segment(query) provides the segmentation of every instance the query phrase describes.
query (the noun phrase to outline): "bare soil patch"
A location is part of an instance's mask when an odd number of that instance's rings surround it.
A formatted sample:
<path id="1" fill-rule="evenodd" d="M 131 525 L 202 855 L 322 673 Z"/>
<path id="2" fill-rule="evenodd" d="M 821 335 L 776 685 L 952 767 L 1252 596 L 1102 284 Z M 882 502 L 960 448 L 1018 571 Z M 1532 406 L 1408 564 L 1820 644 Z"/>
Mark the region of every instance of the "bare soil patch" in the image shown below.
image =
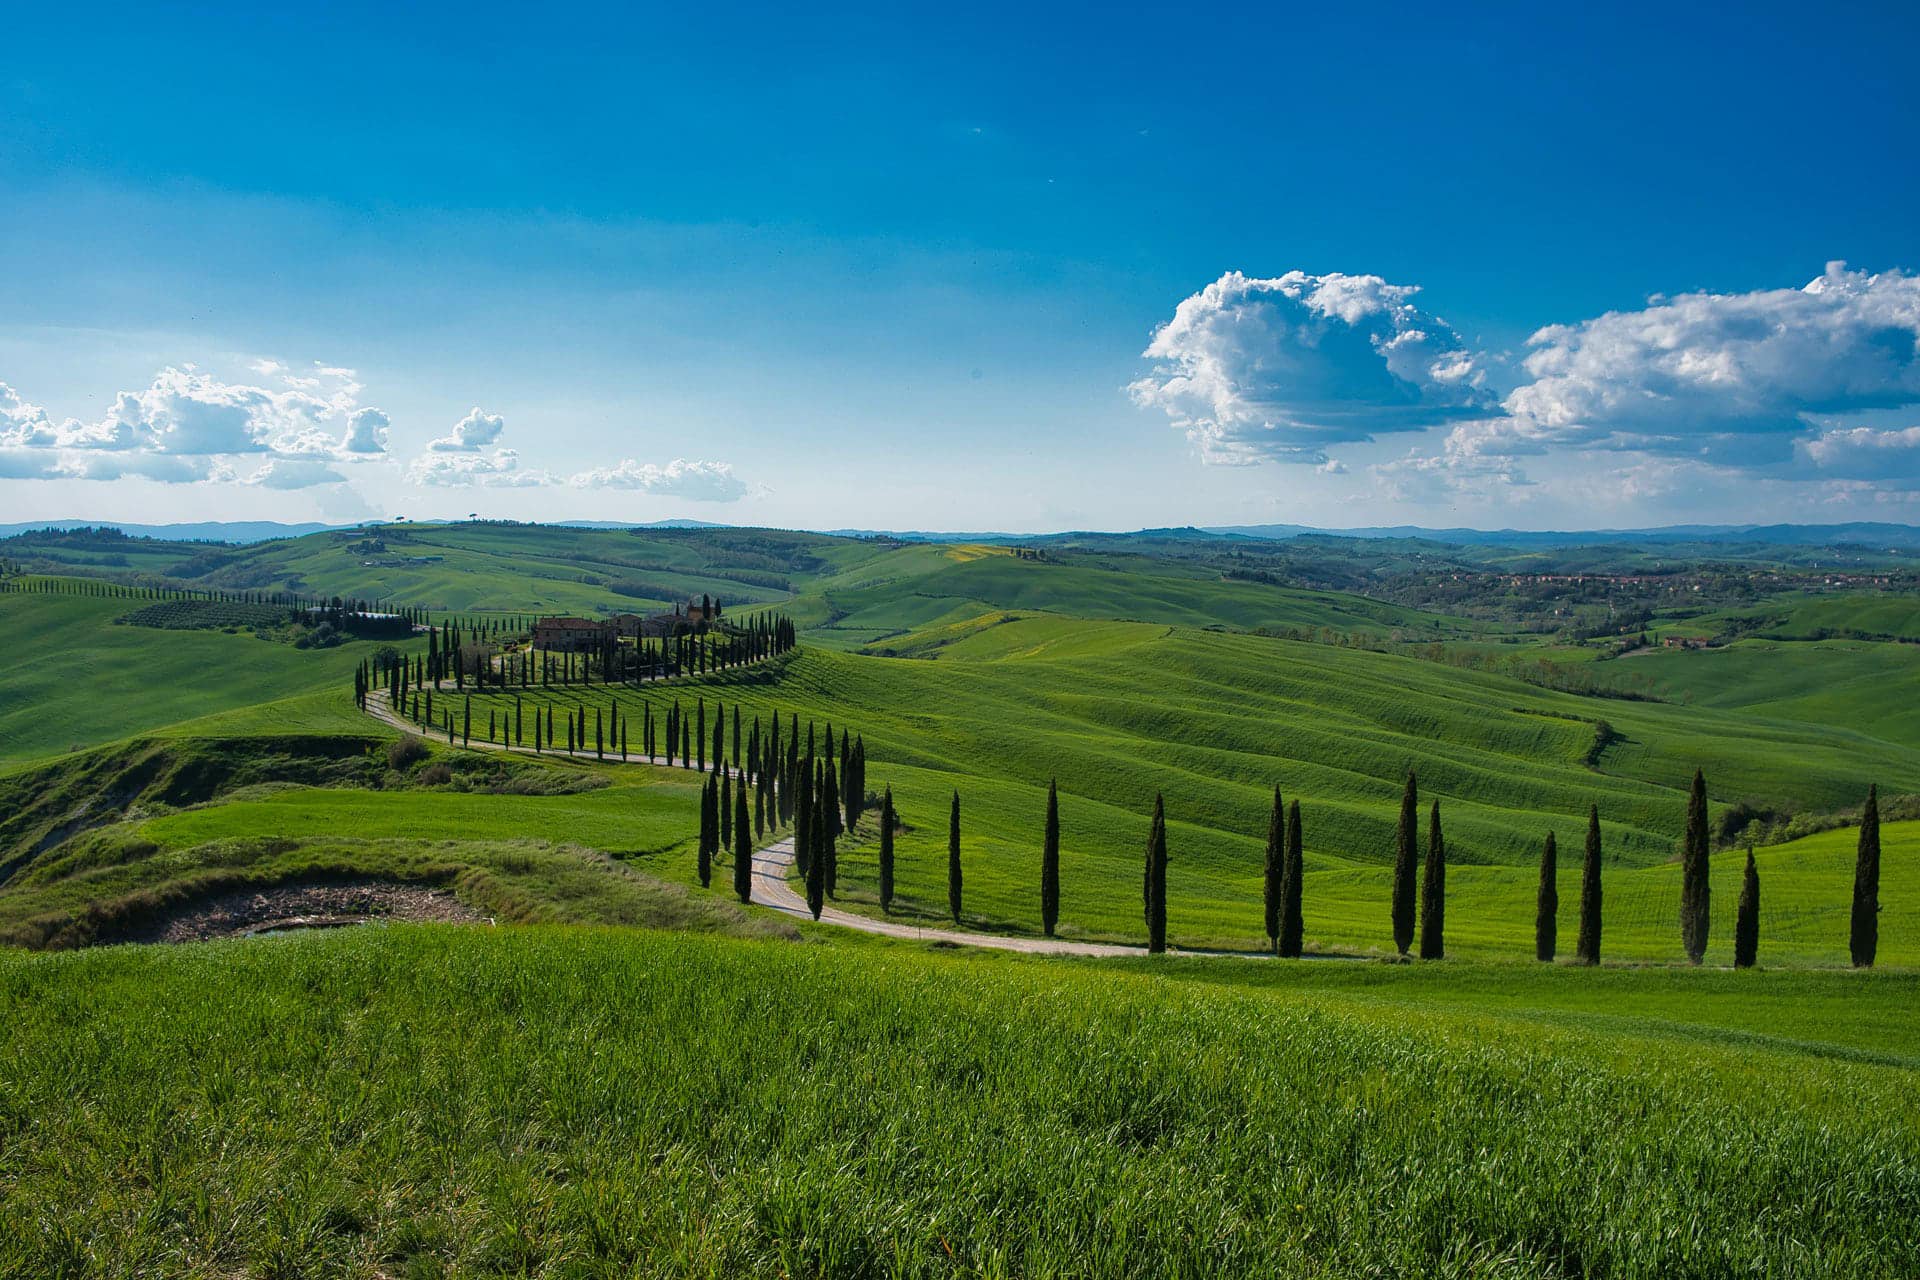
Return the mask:
<path id="1" fill-rule="evenodd" d="M 359 881 L 276 885 L 235 891 L 193 903 L 139 931 L 133 942 L 184 942 L 381 922 L 482 922 L 488 918 L 460 902 L 450 890 L 391 881 Z"/>

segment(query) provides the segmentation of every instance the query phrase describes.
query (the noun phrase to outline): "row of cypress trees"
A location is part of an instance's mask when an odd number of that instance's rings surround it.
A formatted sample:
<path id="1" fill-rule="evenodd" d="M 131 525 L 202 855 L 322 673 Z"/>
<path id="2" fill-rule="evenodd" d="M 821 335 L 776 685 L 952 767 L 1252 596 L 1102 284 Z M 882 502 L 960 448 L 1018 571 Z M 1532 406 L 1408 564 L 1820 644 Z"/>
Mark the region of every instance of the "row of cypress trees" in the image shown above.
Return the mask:
<path id="1" fill-rule="evenodd" d="M 742 719 L 737 703 L 733 710 L 733 764 L 726 767 L 723 710 L 716 705 L 713 745 L 715 766 L 703 789 L 698 847 L 698 876 L 703 887 L 710 886 L 713 862 L 724 849 L 732 852 L 734 891 L 743 903 L 751 900 L 752 847 L 767 829 L 792 824 L 797 864 L 804 883 L 810 912 L 818 920 L 826 900 L 837 894 L 837 837 L 856 828 L 866 812 L 866 756 L 863 736 L 841 730 L 836 754 L 832 724 L 825 725 L 823 753 L 816 725 L 809 720 L 803 745 L 797 716 L 790 717 L 784 740 L 777 710 L 763 735 L 760 717 L 754 716 L 742 747 Z M 881 873 L 883 905 L 891 905 L 894 810 L 889 787 L 881 803 Z M 697 710 L 704 728 L 704 699 Z M 750 819 L 747 791 L 754 792 Z M 676 725 L 682 717 L 669 713 Z"/>
<path id="2" fill-rule="evenodd" d="M 1416 776 L 1409 772 L 1402 798 L 1390 911 L 1396 951 L 1407 956 L 1414 942 L 1417 922 L 1420 959 L 1444 958 L 1446 848 L 1438 800 L 1430 805 L 1424 866 L 1418 857 L 1418 789 Z M 1301 815 L 1298 800 L 1286 808 L 1276 787 L 1269 819 L 1263 863 L 1263 917 L 1270 948 L 1281 957 L 1300 957 L 1303 948 Z M 1682 855 L 1681 933 L 1689 963 L 1701 963 L 1709 935 L 1709 840 L 1704 776 L 1697 769 L 1690 789 Z M 1850 936 L 1850 956 L 1855 967 L 1871 967 L 1876 954 L 1880 852 L 1877 786 L 1870 786 L 1859 829 Z M 1582 965 L 1598 965 L 1602 954 L 1602 840 L 1597 805 L 1589 805 L 1574 960 Z M 1156 793 L 1144 860 L 1143 907 L 1150 954 L 1165 951 L 1167 846 L 1164 799 Z M 1558 855 L 1556 834 L 1548 831 L 1540 854 L 1535 927 L 1536 959 L 1555 962 L 1558 944 Z M 1743 968 L 1756 963 L 1759 931 L 1760 885 L 1753 847 L 1748 846 L 1735 922 L 1734 965 Z M 1043 932 L 1053 937 L 1059 914 L 1059 829 L 1057 783 L 1050 781 L 1042 850 L 1041 897 Z M 954 835 L 950 850 L 950 876 L 958 920 L 958 797 L 956 793 Z"/>
<path id="3" fill-rule="evenodd" d="M 837 837 L 858 823 L 866 805 L 864 738 L 840 734 L 838 761 L 816 758 L 814 728 L 810 721 L 802 755 L 797 716 L 790 719 L 790 741 L 781 745 L 778 712 L 763 744 L 760 719 L 753 719 L 743 770 L 741 710 L 733 708 L 733 771 L 726 770 L 725 709 L 717 703 L 709 740 L 705 699 L 699 699 L 691 721 L 676 700 L 665 716 L 666 759 L 706 770 L 708 741 L 716 767 L 703 795 L 699 879 L 708 885 L 713 858 L 723 850 L 734 850 L 736 891 L 749 900 L 752 841 L 768 826 L 797 820 L 797 856 L 815 918 L 837 887 Z M 1409 771 L 1400 809 L 1390 910 L 1395 949 L 1406 956 L 1418 935 L 1420 959 L 1444 958 L 1446 849 L 1438 800 L 1430 803 L 1425 864 L 1419 858 L 1417 776 Z M 1275 788 L 1263 862 L 1263 921 L 1270 948 L 1284 958 L 1303 954 L 1303 844 L 1299 801 L 1287 807 Z M 1682 854 L 1681 935 L 1688 961 L 1700 964 L 1710 935 L 1709 833 L 1704 775 L 1696 769 L 1689 795 Z M 1879 825 L 1876 787 L 1870 787 L 1860 826 L 1850 932 L 1850 959 L 1859 968 L 1873 965 L 1878 939 Z M 1602 950 L 1601 837 L 1597 806 L 1589 806 L 1575 960 L 1598 965 Z M 1143 907 L 1150 953 L 1165 951 L 1167 850 L 1163 796 L 1156 794 L 1143 875 Z M 1535 952 L 1542 963 L 1557 959 L 1559 897 L 1557 835 L 1549 830 L 1542 847 L 1536 903 Z M 1042 847 L 1040 896 L 1043 932 L 1054 937 L 1060 910 L 1059 856 L 1060 838 L 1057 781 L 1049 783 Z M 1735 966 L 1753 965 L 1758 945 L 1759 881 L 1753 850 L 1749 846 L 1735 922 Z M 949 804 L 948 905 L 956 924 L 962 916 L 961 803 L 956 789 Z M 879 865 L 881 907 L 891 911 L 894 894 L 894 812 L 890 786 L 882 801 Z M 567 750 L 586 749 L 585 707 L 567 719 Z M 648 758 L 656 757 L 656 717 L 644 706 L 643 745 Z M 613 748 L 626 755 L 626 727 L 614 705 Z M 364 666 L 355 672 L 355 700 L 364 707 L 369 672 Z M 756 781 L 751 836 L 745 821 L 749 777 Z M 432 720 L 432 685 L 427 686 L 425 714 L 415 713 L 424 724 Z M 593 728 L 596 754 L 605 742 L 599 711 Z M 555 742 L 551 705 L 545 715 L 545 741 Z M 471 736 L 471 699 L 462 713 L 464 736 Z M 512 732 L 520 736 L 520 708 L 516 699 Z M 451 712 L 443 722 L 450 743 L 455 733 Z M 488 741 L 499 732 L 489 711 Z M 541 737 L 541 715 L 534 715 L 536 743 Z M 834 740 L 830 723 L 825 733 L 830 753 Z"/>

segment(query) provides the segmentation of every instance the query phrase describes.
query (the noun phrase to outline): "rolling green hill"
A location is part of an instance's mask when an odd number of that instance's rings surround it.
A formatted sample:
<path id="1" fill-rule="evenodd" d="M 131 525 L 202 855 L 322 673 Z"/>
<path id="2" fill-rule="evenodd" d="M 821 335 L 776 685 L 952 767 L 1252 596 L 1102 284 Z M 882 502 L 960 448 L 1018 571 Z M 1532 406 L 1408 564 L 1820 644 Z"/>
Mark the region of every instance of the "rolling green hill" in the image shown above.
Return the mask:
<path id="1" fill-rule="evenodd" d="M 1677 842 L 1690 770 L 1705 767 L 1714 801 L 1827 812 L 1920 786 L 1920 747 L 1908 723 L 1906 645 L 1764 641 L 1606 661 L 1348 597 L 1219 578 L 1108 552 L 1024 560 L 990 548 L 632 538 L 463 526 L 419 532 L 441 550 L 392 581 L 450 602 L 531 611 L 561 573 L 765 592 L 809 624 L 798 651 L 762 666 L 643 688 L 568 687 L 477 696 L 474 711 L 716 703 L 858 731 L 900 810 L 896 921 L 946 924 L 946 805 L 962 794 L 965 928 L 1036 934 L 1038 849 L 1047 779 L 1061 783 L 1063 937 L 1139 942 L 1141 847 L 1154 794 L 1170 808 L 1170 930 L 1175 948 L 1260 949 L 1261 840 L 1274 785 L 1304 809 L 1307 963 L 1211 956 L 1085 961 L 956 953 L 737 906 L 723 857 L 709 890 L 695 876 L 698 780 L 683 771 L 412 744 L 352 704 L 348 675 L 372 644 L 305 650 L 250 634 L 117 625 L 125 599 L 0 592 L 0 633 L 18 656 L 0 682 L 0 1213 L 0 1274 L 842 1274 L 1909 1275 L 1920 1264 L 1909 1223 L 1920 1199 L 1914 1003 L 1920 958 L 1920 821 L 1885 826 L 1879 972 L 1846 970 L 1855 830 L 1760 849 L 1760 971 L 1727 971 L 1742 851 L 1715 855 L 1707 966 L 1679 965 Z M 1385 964 L 1393 825 L 1407 769 L 1442 806 L 1450 856 L 1446 961 Z M 445 898 L 468 925 L 380 924 L 306 935 L 139 947 L 242 903 L 345 888 Z M 1604 817 L 1604 967 L 1531 964 L 1538 842 L 1558 832 L 1561 956 L 1574 934 L 1586 805 Z M 1642 672 L 1666 702 L 1575 695 L 1442 661 L 1462 649 Z M 375 594 L 322 538 L 268 547 L 278 585 Z M 874 818 L 842 842 L 839 907 L 877 914 Z M 636 598 L 577 580 L 545 597 L 585 611 Z"/>
<path id="2" fill-rule="evenodd" d="M 1700 650 L 1650 650 L 1598 666 L 1608 678 L 1633 677 L 1660 695 L 1698 707 L 1741 709 L 1766 718 L 1843 726 L 1895 743 L 1920 748 L 1920 645 L 1857 640 L 1787 641 L 1748 638 L 1723 647 Z"/>
<path id="3" fill-rule="evenodd" d="M 1120 569 L 1109 558 L 1065 552 L 1038 559 L 1018 558 L 1005 548 L 953 548 L 935 557 L 923 546 L 896 553 L 863 573 L 826 580 L 789 606 L 798 619 L 814 627 L 814 641 L 840 647 L 887 648 L 898 638 L 923 627 L 995 612 L 1040 612 L 1084 618 L 1243 630 L 1358 632 L 1379 635 L 1396 632 L 1419 638 L 1471 634 L 1472 625 L 1349 594 L 1230 580 L 1182 562 L 1133 557 Z M 900 572 L 871 573 L 884 565 Z"/>
<path id="4" fill-rule="evenodd" d="M 969 921 L 976 927 L 1030 931 L 1038 927 L 1033 872 L 1047 778 L 1061 785 L 1069 927 L 1083 936 L 1134 939 L 1139 931 L 1138 858 L 1154 793 L 1166 794 L 1172 826 L 1176 939 L 1186 945 L 1253 946 L 1261 844 L 1272 787 L 1303 803 L 1309 868 L 1333 875 L 1326 900 L 1351 899 L 1327 934 L 1328 945 L 1365 946 L 1379 935 L 1360 924 L 1381 900 L 1404 770 L 1415 768 L 1425 797 L 1441 799 L 1459 891 L 1481 882 L 1513 920 L 1493 927 L 1488 944 L 1507 947 L 1524 934 L 1532 863 L 1547 829 L 1576 850 L 1588 803 L 1600 805 L 1609 868 L 1651 867 L 1674 856 L 1691 769 L 1705 766 L 1717 801 L 1769 796 L 1805 809 L 1856 805 L 1870 779 L 1894 791 L 1920 788 L 1920 754 L 1846 730 L 1707 709 L 1577 698 L 1491 676 L 1379 653 L 1265 638 L 1109 623 L 1075 635 L 1057 619 L 1037 617 L 986 625 L 936 652 L 990 644 L 981 655 L 915 662 L 804 648 L 774 676 L 761 672 L 671 690 L 566 690 L 475 698 L 476 715 L 522 703 L 611 708 L 638 724 L 642 703 L 716 698 L 751 715 L 796 714 L 865 735 L 871 786 L 892 785 L 908 828 L 899 840 L 904 908 L 944 915 L 945 802 L 957 788 L 965 809 Z M 1663 888 L 1648 895 L 1634 955 L 1666 956 L 1672 911 Z M 843 877 L 853 899 L 874 895 L 872 849 L 851 850 Z M 1600 713 L 1620 736 L 1589 768 Z"/>
<path id="5" fill-rule="evenodd" d="M 9 658 L 0 668 L 0 767 L 116 740 L 217 711 L 251 707 L 318 690 L 337 690 L 376 644 L 354 640 L 332 648 L 300 650 L 288 644 L 217 631 L 164 631 L 114 623 L 134 605 L 125 599 L 0 592 L 0 636 Z"/>

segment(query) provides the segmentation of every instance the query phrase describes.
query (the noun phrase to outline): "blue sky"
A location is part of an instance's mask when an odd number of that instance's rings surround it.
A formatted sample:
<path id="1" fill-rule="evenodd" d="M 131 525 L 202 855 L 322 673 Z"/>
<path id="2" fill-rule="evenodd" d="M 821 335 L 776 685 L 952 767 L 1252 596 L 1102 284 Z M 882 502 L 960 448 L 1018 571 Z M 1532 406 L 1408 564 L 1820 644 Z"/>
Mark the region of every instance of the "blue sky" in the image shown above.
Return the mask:
<path id="1" fill-rule="evenodd" d="M 1920 29 L 1909 5 L 1747 8 L 1737 21 L 1675 5 L 1605 8 L 1376 6 L 1348 17 L 1211 9 L 968 7 L 965 12 L 627 9 L 263 12 L 212 7 L 10 12 L 0 114 L 0 503 L 12 518 L 672 517 L 814 526 L 1031 529 L 1265 522 L 1603 526 L 1701 520 L 1912 518 L 1920 468 L 1920 95 L 1907 66 Z"/>

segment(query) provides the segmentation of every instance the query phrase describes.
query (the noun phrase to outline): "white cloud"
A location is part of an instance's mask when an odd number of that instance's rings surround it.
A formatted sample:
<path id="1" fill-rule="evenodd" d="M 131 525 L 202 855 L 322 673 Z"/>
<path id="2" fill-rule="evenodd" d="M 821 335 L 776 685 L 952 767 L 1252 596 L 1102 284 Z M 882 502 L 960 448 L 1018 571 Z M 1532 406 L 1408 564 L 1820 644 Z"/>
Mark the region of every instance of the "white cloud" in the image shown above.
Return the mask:
<path id="1" fill-rule="evenodd" d="M 1423 454 L 1415 449 L 1403 457 L 1367 468 L 1384 493 L 1393 500 L 1426 504 L 1446 503 L 1462 499 L 1484 501 L 1528 487 L 1532 483 L 1513 457 L 1479 447 L 1485 438 L 1456 431 L 1449 434 L 1440 454 Z"/>
<path id="2" fill-rule="evenodd" d="M 1729 461 L 1772 462 L 1791 455 L 1790 437 L 1810 430 L 1810 415 L 1841 414 L 1920 403 L 1920 280 L 1895 271 L 1868 275 L 1835 262 L 1805 287 L 1732 294 L 1693 293 L 1654 301 L 1639 311 L 1612 312 L 1577 324 L 1548 326 L 1533 334 L 1524 367 L 1531 378 L 1504 401 L 1519 434 L 1561 445 L 1724 456 Z"/>
<path id="3" fill-rule="evenodd" d="M 324 461 L 300 458 L 274 457 L 246 480 L 246 484 L 281 491 L 299 490 L 321 485 L 339 484 L 346 482 L 346 477 Z"/>
<path id="4" fill-rule="evenodd" d="M 378 408 L 368 407 L 355 410 L 349 417 L 346 435 L 341 447 L 346 453 L 358 455 L 384 454 L 387 449 L 387 439 L 390 422 L 388 415 Z"/>
<path id="5" fill-rule="evenodd" d="M 431 452 L 452 453 L 477 453 L 495 443 L 504 431 L 505 424 L 502 416 L 485 413 L 476 406 L 454 427 L 448 436 L 432 440 L 427 447 Z"/>
<path id="6" fill-rule="evenodd" d="M 1487 366 L 1448 326 L 1414 306 L 1415 290 L 1368 276 L 1302 274 L 1259 280 L 1231 272 L 1184 301 L 1144 354 L 1161 364 L 1129 389 L 1139 405 L 1162 409 L 1195 440 L 1207 462 L 1309 461 L 1336 475 L 1338 445 L 1357 445 L 1384 434 L 1450 426 L 1438 444 L 1368 468 L 1385 493 L 1404 500 L 1439 501 L 1517 491 L 1529 485 L 1519 460 L 1595 450 L 1617 455 L 1622 463 L 1605 473 L 1636 500 L 1670 495 L 1692 482 L 1732 483 L 1735 475 L 1875 483 L 1889 489 L 1920 487 L 1920 427 L 1891 431 L 1859 424 L 1865 414 L 1920 404 L 1920 280 L 1898 271 L 1863 273 L 1836 261 L 1805 287 L 1653 298 L 1645 307 L 1540 329 L 1530 338 L 1519 385 L 1497 402 L 1487 388 Z"/>
<path id="7" fill-rule="evenodd" d="M 408 469 L 407 478 L 411 483 L 440 487 L 463 487 L 477 485 L 488 487 L 535 487 L 553 482 L 553 477 L 543 471 L 521 469 L 517 453 L 510 449 L 498 449 L 489 454 L 465 454 L 429 453 L 415 459 Z"/>
<path id="8" fill-rule="evenodd" d="M 144 390 L 119 392 L 103 418 L 90 422 L 70 418 L 57 424 L 38 406 L 26 403 L 13 389 L 0 382 L 0 445 L 70 451 L 159 454 L 183 457 L 206 457 L 264 453 L 292 456 L 335 456 L 342 451 L 332 440 L 334 420 L 346 417 L 351 438 L 360 388 L 349 369 L 321 368 L 313 378 L 288 376 L 275 361 L 259 361 L 254 368 L 272 374 L 283 386 L 273 387 L 228 383 L 191 365 L 164 367 Z"/>
<path id="9" fill-rule="evenodd" d="M 61 475 L 59 455 L 39 448 L 0 447 L 0 479 L 20 480 L 57 478 Z"/>
<path id="10" fill-rule="evenodd" d="M 1868 480 L 1910 486 L 1920 481 L 1920 426 L 1889 430 L 1860 427 L 1825 429 L 1800 444 L 1801 452 L 1823 477 L 1848 480 Z"/>
<path id="11" fill-rule="evenodd" d="M 211 479 L 222 480 L 232 478 L 230 469 L 217 465 L 205 456 L 185 456 L 133 451 L 83 451 L 65 455 L 58 470 L 60 477 L 100 481 L 140 478 L 171 484 L 182 484 Z"/>
<path id="12" fill-rule="evenodd" d="M 233 467 L 220 460 L 250 455 L 268 460 L 247 482 L 281 490 L 336 483 L 343 478 L 326 464 L 384 455 L 389 419 L 381 410 L 359 406 L 360 385 L 353 370 L 316 363 L 308 373 L 296 374 L 276 360 L 258 360 L 250 366 L 273 386 L 230 383 L 190 365 L 164 367 L 144 390 L 119 392 L 99 421 L 52 420 L 42 407 L 27 402 L 9 385 L 0 386 L 0 479 L 110 479 L 145 478 L 167 483 L 234 479 Z"/>
<path id="13" fill-rule="evenodd" d="M 1328 447 L 1497 412 L 1480 363 L 1449 325 L 1412 304 L 1417 287 L 1390 284 L 1378 276 L 1291 272 L 1276 278 L 1253 278 L 1231 271 L 1180 303 L 1172 320 L 1158 330 L 1143 356 L 1161 362 L 1152 375 L 1138 380 L 1128 388 L 1137 405 L 1163 410 L 1196 443 L 1209 463 L 1247 464 L 1265 460 L 1322 463 Z"/>
<path id="14" fill-rule="evenodd" d="M 735 475 L 730 463 L 675 459 L 664 467 L 653 464 L 640 464 L 631 459 L 623 459 L 613 467 L 590 470 L 573 475 L 568 482 L 578 488 L 607 488 L 642 491 L 650 494 L 713 502 L 735 502 L 747 494 L 748 486 Z"/>
<path id="15" fill-rule="evenodd" d="M 57 441 L 58 431 L 40 406 L 25 402 L 15 389 L 0 381 L 0 447 L 34 449 L 51 447 Z"/>

